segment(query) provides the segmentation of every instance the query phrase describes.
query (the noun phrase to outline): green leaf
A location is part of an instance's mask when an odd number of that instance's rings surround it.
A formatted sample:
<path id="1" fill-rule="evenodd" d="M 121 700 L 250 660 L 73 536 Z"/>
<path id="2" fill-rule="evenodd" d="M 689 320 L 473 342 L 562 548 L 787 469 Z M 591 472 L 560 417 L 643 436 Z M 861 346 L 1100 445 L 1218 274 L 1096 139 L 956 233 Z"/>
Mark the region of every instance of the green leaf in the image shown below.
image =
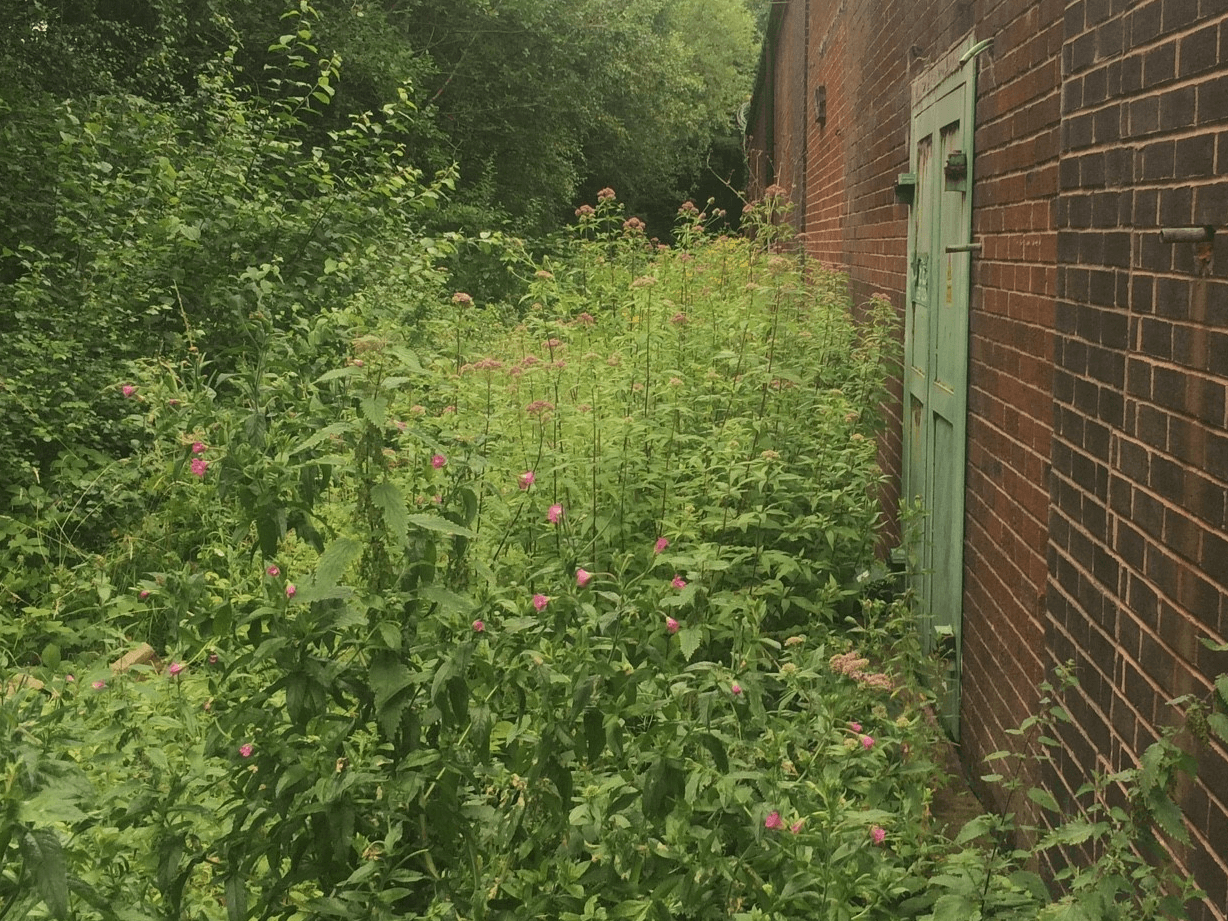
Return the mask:
<path id="1" fill-rule="evenodd" d="M 1058 845 L 1073 845 L 1080 844 L 1101 833 L 1106 829 L 1102 823 L 1093 824 L 1082 820 L 1072 820 L 1052 830 L 1043 838 L 1038 847 L 1042 849 Z"/>
<path id="2" fill-rule="evenodd" d="M 975 904 L 965 896 L 956 894 L 947 894 L 937 900 L 931 917 L 933 921 L 971 921 L 981 916 Z"/>
<path id="3" fill-rule="evenodd" d="M 1184 823 L 1182 813 L 1178 805 L 1167 795 L 1155 797 L 1151 805 L 1153 818 L 1158 826 L 1168 835 L 1184 844 L 1190 844 L 1191 840 L 1189 833 Z"/>
<path id="4" fill-rule="evenodd" d="M 354 376 L 362 372 L 360 368 L 353 366 L 345 366 L 345 367 L 333 369 L 320 376 L 315 382 L 317 384 L 326 383 L 341 378 Z"/>
<path id="5" fill-rule="evenodd" d="M 395 535 L 402 546 L 407 545 L 409 517 L 405 500 L 399 489 L 392 482 L 385 481 L 376 485 L 371 491 L 372 502 L 381 510 L 385 525 L 391 533 Z"/>
<path id="6" fill-rule="evenodd" d="M 1209 728 L 1223 741 L 1228 742 L 1228 716 L 1221 713 L 1213 713 L 1208 715 L 1207 720 Z"/>
<path id="7" fill-rule="evenodd" d="M 729 769 L 729 762 L 726 748 L 719 738 L 709 733 L 702 733 L 697 736 L 698 741 L 712 754 L 716 768 L 720 773 L 725 774 Z"/>
<path id="8" fill-rule="evenodd" d="M 996 817 L 989 815 L 979 815 L 968 821 L 961 829 L 954 842 L 957 845 L 965 844 L 987 833 L 996 827 Z"/>
<path id="9" fill-rule="evenodd" d="M 442 517 L 425 513 L 419 513 L 407 516 L 408 523 L 422 529 L 455 536 L 471 538 L 475 536 L 472 531 Z"/>
<path id="10" fill-rule="evenodd" d="M 387 402 L 383 397 L 365 396 L 360 401 L 360 409 L 365 420 L 374 427 L 382 429 L 386 425 L 387 417 Z"/>
<path id="11" fill-rule="evenodd" d="M 25 868 L 32 876 L 36 890 L 55 919 L 67 919 L 69 915 L 69 892 L 66 862 L 58 835 L 52 828 L 36 828 L 28 831 L 22 836 L 20 844 Z"/>
<path id="12" fill-rule="evenodd" d="M 1221 705 L 1228 707 L 1228 674 L 1221 674 L 1215 678 L 1215 687 L 1220 699 Z"/>
<path id="13" fill-rule="evenodd" d="M 680 630 L 678 634 L 679 645 L 685 659 L 689 662 L 702 643 L 703 635 L 702 629 L 698 627 L 688 627 Z"/>
<path id="14" fill-rule="evenodd" d="M 362 551 L 361 543 L 351 538 L 339 538 L 329 545 L 319 559 L 316 566 L 313 589 L 319 590 L 330 588 L 336 585 L 351 565 L 358 559 Z"/>
<path id="15" fill-rule="evenodd" d="M 1062 811 L 1053 795 L 1044 789 L 1033 787 L 1028 789 L 1027 796 L 1030 800 L 1045 809 L 1052 812 L 1059 813 Z"/>

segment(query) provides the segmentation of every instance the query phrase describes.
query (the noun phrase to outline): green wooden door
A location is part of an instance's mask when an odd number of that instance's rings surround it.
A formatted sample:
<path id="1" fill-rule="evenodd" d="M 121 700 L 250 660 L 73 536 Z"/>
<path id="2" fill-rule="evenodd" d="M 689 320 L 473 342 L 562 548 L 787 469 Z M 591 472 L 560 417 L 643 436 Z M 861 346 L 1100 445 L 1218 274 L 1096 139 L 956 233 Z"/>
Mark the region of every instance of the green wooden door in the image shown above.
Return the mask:
<path id="1" fill-rule="evenodd" d="M 904 496 L 908 502 L 919 501 L 923 511 L 909 536 L 910 580 L 921 600 L 923 646 L 943 657 L 947 672 L 939 715 L 948 733 L 958 740 L 963 574 L 964 506 L 966 443 L 969 281 L 972 173 L 973 58 L 915 102 L 912 110 L 910 168 L 917 178 L 910 218 L 905 354 L 904 421 Z"/>

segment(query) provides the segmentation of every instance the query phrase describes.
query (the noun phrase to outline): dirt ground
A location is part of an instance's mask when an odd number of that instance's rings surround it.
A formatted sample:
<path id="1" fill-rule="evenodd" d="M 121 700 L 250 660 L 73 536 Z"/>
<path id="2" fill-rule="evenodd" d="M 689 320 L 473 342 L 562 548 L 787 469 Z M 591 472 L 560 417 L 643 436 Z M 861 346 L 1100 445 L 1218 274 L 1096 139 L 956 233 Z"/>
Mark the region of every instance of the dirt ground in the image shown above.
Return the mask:
<path id="1" fill-rule="evenodd" d="M 954 837 L 966 822 L 986 811 L 969 786 L 954 743 L 945 742 L 937 754 L 941 757 L 946 781 L 935 790 L 931 810 L 937 826 L 944 829 L 947 835 Z"/>

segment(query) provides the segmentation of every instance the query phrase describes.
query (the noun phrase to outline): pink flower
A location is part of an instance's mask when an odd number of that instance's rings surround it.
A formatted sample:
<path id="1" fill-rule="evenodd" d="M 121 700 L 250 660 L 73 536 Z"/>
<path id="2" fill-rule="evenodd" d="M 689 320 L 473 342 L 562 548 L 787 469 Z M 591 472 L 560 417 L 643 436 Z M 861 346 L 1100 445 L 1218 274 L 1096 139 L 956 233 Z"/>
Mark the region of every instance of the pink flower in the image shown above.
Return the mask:
<path id="1" fill-rule="evenodd" d="M 138 599 L 143 601 L 149 598 L 150 594 L 150 590 L 141 590 L 138 594 Z"/>
<path id="2" fill-rule="evenodd" d="M 169 676 L 174 677 L 180 674 L 185 667 L 183 663 L 174 660 L 169 666 L 167 670 Z"/>
<path id="3" fill-rule="evenodd" d="M 137 388 L 132 385 L 126 384 L 121 387 L 121 391 L 124 397 L 129 398 L 135 394 Z"/>
<path id="4" fill-rule="evenodd" d="M 678 621 L 672 617 L 666 616 L 666 628 L 669 634 L 675 634 L 680 630 L 680 625 Z"/>
<path id="5" fill-rule="evenodd" d="M 876 846 L 880 846 L 884 843 L 886 836 L 886 831 L 878 825 L 872 827 L 870 832 L 873 842 Z"/>
<path id="6" fill-rule="evenodd" d="M 576 580 L 577 586 L 581 588 L 585 587 L 592 578 L 592 574 L 580 567 L 576 572 Z"/>
<path id="7" fill-rule="evenodd" d="M 274 564 L 270 565 L 266 568 L 266 574 L 270 577 L 275 578 L 280 575 L 280 568 Z"/>
<path id="8" fill-rule="evenodd" d="M 96 680 L 90 685 L 95 691 L 104 689 L 106 685 L 105 681 L 101 680 Z"/>
<path id="9" fill-rule="evenodd" d="M 799 833 L 803 826 L 803 820 L 799 820 L 792 824 L 790 828 L 791 833 L 795 834 Z"/>
<path id="10" fill-rule="evenodd" d="M 540 612 L 545 609 L 549 601 L 549 597 L 543 594 L 538 593 L 533 596 L 532 603 L 535 609 Z"/>
<path id="11" fill-rule="evenodd" d="M 242 758 L 249 758 L 253 752 L 253 745 L 250 743 L 245 743 L 239 747 L 239 752 Z"/>
<path id="12" fill-rule="evenodd" d="M 472 304 L 472 298 L 469 294 L 462 292 L 456 292 L 452 298 L 453 303 L 464 306 L 468 306 Z"/>
<path id="13" fill-rule="evenodd" d="M 434 454 L 431 459 L 431 464 L 434 469 L 442 469 L 447 463 L 445 456 L 438 454 Z"/>
<path id="14" fill-rule="evenodd" d="M 658 554 L 664 551 L 669 545 L 669 540 L 664 537 L 659 537 L 656 541 L 654 547 L 654 553 Z"/>
<path id="15" fill-rule="evenodd" d="M 66 682 L 71 683 L 75 682 L 75 676 L 70 673 L 66 677 Z"/>
<path id="16" fill-rule="evenodd" d="M 555 524 L 559 522 L 563 515 L 563 507 L 557 503 L 550 506 L 547 513 L 547 518 L 550 523 Z"/>
<path id="17" fill-rule="evenodd" d="M 868 750 L 874 746 L 875 742 L 874 738 L 868 735 L 860 735 L 860 743 L 864 749 Z"/>
<path id="18" fill-rule="evenodd" d="M 735 696 L 739 696 L 743 694 L 743 689 L 738 682 L 734 681 L 731 685 L 731 693 Z"/>
<path id="19" fill-rule="evenodd" d="M 292 583 L 286 585 L 285 589 L 285 593 L 287 598 L 292 598 L 296 595 L 297 591 L 296 586 Z"/>
<path id="20" fill-rule="evenodd" d="M 199 455 L 203 453 L 207 450 L 207 446 L 203 442 L 197 441 L 193 443 L 191 450 L 193 454 Z"/>
<path id="21" fill-rule="evenodd" d="M 778 811 L 774 811 L 769 814 L 764 823 L 765 828 L 774 830 L 786 827 Z"/>
<path id="22" fill-rule="evenodd" d="M 671 586 L 676 589 L 680 590 L 685 588 L 687 584 L 685 580 L 682 579 L 680 575 L 676 575 L 671 582 Z"/>
<path id="23" fill-rule="evenodd" d="M 481 633 L 485 631 L 485 626 L 484 621 L 480 619 L 473 620 L 472 627 L 473 631 L 477 633 Z"/>
<path id="24" fill-rule="evenodd" d="M 522 490 L 527 490 L 535 483 L 535 475 L 534 471 L 530 470 L 521 474 L 518 479 L 519 487 Z"/>
<path id="25" fill-rule="evenodd" d="M 861 733 L 863 726 L 858 722 L 853 721 L 848 723 L 848 728 L 852 731 L 856 733 Z"/>
<path id="26" fill-rule="evenodd" d="M 208 467 L 208 462 L 200 457 L 196 457 L 191 460 L 190 466 L 191 472 L 198 477 L 204 477 Z"/>

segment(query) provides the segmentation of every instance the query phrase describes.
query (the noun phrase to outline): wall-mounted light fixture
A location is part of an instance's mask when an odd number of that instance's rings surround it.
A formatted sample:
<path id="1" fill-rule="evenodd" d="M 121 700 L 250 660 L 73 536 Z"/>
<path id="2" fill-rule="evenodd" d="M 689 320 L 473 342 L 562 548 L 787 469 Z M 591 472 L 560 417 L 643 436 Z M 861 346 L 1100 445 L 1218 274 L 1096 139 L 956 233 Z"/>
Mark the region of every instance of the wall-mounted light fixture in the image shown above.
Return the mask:
<path id="1" fill-rule="evenodd" d="M 827 116 L 827 93 L 825 85 L 815 86 L 814 95 L 814 105 L 815 119 L 820 127 L 825 127 Z"/>

